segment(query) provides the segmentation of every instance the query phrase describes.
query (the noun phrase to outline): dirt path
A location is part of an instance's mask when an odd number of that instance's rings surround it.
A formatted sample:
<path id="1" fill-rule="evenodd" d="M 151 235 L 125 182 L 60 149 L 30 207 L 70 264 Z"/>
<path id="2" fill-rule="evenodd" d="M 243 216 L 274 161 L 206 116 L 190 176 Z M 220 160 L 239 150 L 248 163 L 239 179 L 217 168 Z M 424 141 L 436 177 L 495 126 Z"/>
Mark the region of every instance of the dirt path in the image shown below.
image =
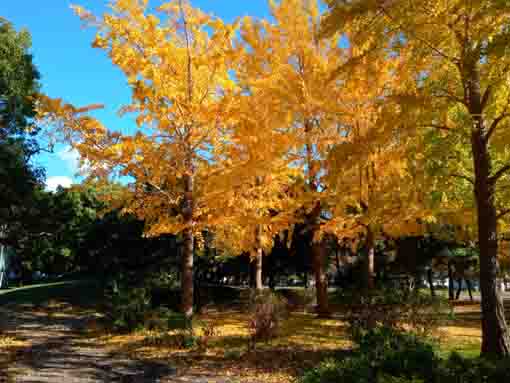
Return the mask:
<path id="1" fill-rule="evenodd" d="M 27 341 L 30 345 L 17 351 L 14 364 L 7 367 L 3 379 L 21 383 L 65 382 L 74 383 L 121 382 L 169 382 L 176 371 L 171 366 L 130 360 L 117 357 L 105 349 L 87 341 L 85 329 L 88 322 L 93 314 L 87 313 L 66 313 L 65 307 L 60 306 L 57 311 L 37 310 L 26 306 L 21 308 L 11 309 L 0 308 L 3 334 L 21 341 Z"/>
<path id="2" fill-rule="evenodd" d="M 19 306 L 14 309 L 0 305 L 0 329 L 2 335 L 26 342 L 27 346 L 17 350 L 12 363 L 5 368 L 0 367 L 0 382 L 33 383 L 87 383 L 110 382 L 135 383 L 180 382 L 201 383 L 216 382 L 235 383 L 231 380 L 216 377 L 192 376 L 178 376 L 176 369 L 165 363 L 131 360 L 112 354 L 102 346 L 95 344 L 87 338 L 86 325 L 94 314 L 90 312 L 77 312 L 62 306 L 57 309 L 37 309 L 32 306 Z"/>

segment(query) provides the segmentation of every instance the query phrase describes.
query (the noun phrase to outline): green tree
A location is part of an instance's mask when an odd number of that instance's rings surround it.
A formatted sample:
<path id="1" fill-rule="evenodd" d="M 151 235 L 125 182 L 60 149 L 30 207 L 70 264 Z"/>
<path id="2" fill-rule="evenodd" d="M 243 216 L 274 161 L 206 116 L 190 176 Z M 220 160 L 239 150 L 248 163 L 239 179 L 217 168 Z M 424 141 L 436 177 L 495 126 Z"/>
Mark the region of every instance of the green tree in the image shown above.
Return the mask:
<path id="1" fill-rule="evenodd" d="M 6 244 L 17 247 L 22 236 L 28 211 L 31 207 L 33 200 L 33 193 L 42 182 L 43 170 L 35 168 L 30 161 L 31 156 L 38 151 L 38 145 L 34 137 L 37 131 L 33 121 L 35 114 L 35 100 L 40 87 L 39 82 L 39 74 L 32 61 L 32 57 L 30 53 L 31 41 L 30 34 L 25 30 L 17 32 L 7 20 L 0 18 L 0 180 L 0 222 L 1 240 Z"/>
<path id="2" fill-rule="evenodd" d="M 473 200 L 473 221 L 480 250 L 480 271 L 482 302 L 482 354 L 510 355 L 510 337 L 505 318 L 503 303 L 496 284 L 498 244 L 498 223 L 510 211 L 498 202 L 498 197 L 508 198 L 508 193 L 502 192 L 510 177 L 509 129 L 510 117 L 510 2 L 503 0 L 446 1 L 442 0 L 389 1 L 361 0 L 355 1 L 329 0 L 329 18 L 324 25 L 326 32 L 341 30 L 351 35 L 350 43 L 359 47 L 361 56 L 374 53 L 401 57 L 402 63 L 395 73 L 401 78 L 400 87 L 390 90 L 400 106 L 400 112 L 387 119 L 388 123 L 406 127 L 408 132 L 421 134 L 431 130 L 439 132 L 434 138 L 455 143 L 455 148 L 466 148 L 464 161 L 444 155 L 440 166 L 446 167 L 449 178 L 460 180 L 468 187 Z M 439 191 L 445 186 L 451 188 L 453 184 L 441 182 L 435 185 Z"/>
<path id="3" fill-rule="evenodd" d="M 32 119 L 35 115 L 34 103 L 40 88 L 39 80 L 40 76 L 32 60 L 32 56 L 29 51 L 31 47 L 31 36 L 27 30 L 16 31 L 11 23 L 0 17 L 0 140 L 12 135 L 22 135 L 31 130 L 33 135 L 35 131 Z"/>

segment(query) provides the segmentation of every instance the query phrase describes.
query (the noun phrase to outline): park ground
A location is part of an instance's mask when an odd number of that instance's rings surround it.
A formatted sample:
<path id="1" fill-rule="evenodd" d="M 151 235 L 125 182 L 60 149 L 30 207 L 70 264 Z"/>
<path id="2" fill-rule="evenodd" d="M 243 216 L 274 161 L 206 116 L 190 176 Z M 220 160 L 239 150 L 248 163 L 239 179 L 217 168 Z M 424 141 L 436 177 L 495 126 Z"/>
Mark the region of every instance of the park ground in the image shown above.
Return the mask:
<path id="1" fill-rule="evenodd" d="M 279 337 L 271 342 L 258 344 L 253 350 L 249 343 L 248 315 L 235 307 L 224 306 L 207 308 L 196 320 L 199 336 L 203 328 L 214 329 L 206 347 L 181 348 L 175 340 L 182 335 L 182 330 L 163 332 L 142 330 L 122 335 L 109 333 L 93 303 L 100 298 L 93 284 L 87 281 L 68 281 L 9 290 L 0 292 L 0 382 L 15 382 L 36 383 L 61 381 L 81 383 L 98 382 L 184 382 L 202 383 L 209 382 L 292 382 L 306 369 L 313 366 L 326 356 L 349 352 L 351 345 L 346 333 L 342 313 L 338 311 L 331 319 L 318 319 L 304 309 L 297 308 L 284 323 Z M 481 338 L 479 302 L 460 301 L 453 306 L 455 315 L 435 333 L 440 353 L 446 355 L 453 351 L 473 357 L 479 353 Z M 507 313 L 510 313 L 510 300 L 507 300 Z"/>

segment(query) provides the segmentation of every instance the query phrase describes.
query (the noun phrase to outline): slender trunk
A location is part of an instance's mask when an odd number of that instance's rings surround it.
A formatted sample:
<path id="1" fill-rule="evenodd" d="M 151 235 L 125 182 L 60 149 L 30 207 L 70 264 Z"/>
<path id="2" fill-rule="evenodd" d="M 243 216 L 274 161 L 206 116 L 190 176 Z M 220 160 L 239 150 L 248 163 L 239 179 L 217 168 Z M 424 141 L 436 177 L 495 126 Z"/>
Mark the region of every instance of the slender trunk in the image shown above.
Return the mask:
<path id="1" fill-rule="evenodd" d="M 193 314 L 193 307 L 194 285 L 193 281 L 194 241 L 192 226 L 193 210 L 193 179 L 191 175 L 185 175 L 184 178 L 185 191 L 184 196 L 184 203 L 183 216 L 187 227 L 183 232 L 184 245 L 182 255 L 182 272 L 181 279 L 182 301 L 182 310 L 186 320 L 191 321 Z"/>
<path id="2" fill-rule="evenodd" d="M 328 297 L 328 284 L 327 277 L 325 271 L 325 264 L 324 247 L 322 242 L 315 242 L 312 246 L 313 259 L 314 269 L 314 273 L 316 285 L 317 305 L 317 313 L 319 317 L 329 317 L 330 315 Z"/>
<path id="3" fill-rule="evenodd" d="M 365 284 L 365 289 L 369 291 L 375 289 L 375 283 L 374 272 L 375 270 L 374 265 L 375 247 L 375 243 L 374 234 L 370 227 L 367 227 L 367 241 L 366 245 L 367 255 L 365 266 L 365 276 L 364 280 Z"/>
<path id="4" fill-rule="evenodd" d="M 259 291 L 263 289 L 262 270 L 262 268 L 263 252 L 261 248 L 258 248 L 257 251 L 255 262 L 255 289 Z"/>
<path id="5" fill-rule="evenodd" d="M 320 317 L 326 317 L 330 315 L 329 311 L 327 278 L 325 273 L 324 256 L 322 243 L 315 241 L 315 235 L 320 226 L 320 215 L 322 207 L 320 200 L 316 200 L 314 208 L 307 218 L 308 224 L 310 228 L 310 236 L 312 243 L 311 249 L 312 253 L 312 263 L 315 281 L 317 304 L 317 312 Z M 307 137 L 306 152 L 306 161 L 308 169 L 308 179 L 310 191 L 314 193 L 318 190 L 315 165 L 313 159 L 313 149 L 310 140 L 312 125 L 311 121 L 305 121 L 305 133 Z"/>
<path id="6" fill-rule="evenodd" d="M 254 262 L 255 266 L 255 289 L 260 292 L 263 288 L 262 272 L 263 266 L 263 261 L 262 238 L 262 227 L 259 223 L 256 228 L 256 246 L 257 244 L 256 253 L 256 257 Z M 256 177 L 256 182 L 257 186 L 261 185 L 262 181 L 261 177 Z"/>
<path id="7" fill-rule="evenodd" d="M 429 268 L 427 271 L 427 277 L 430 288 L 432 298 L 433 297 L 437 296 L 436 295 L 435 289 L 433 283 L 433 273 L 432 268 Z"/>
<path id="8" fill-rule="evenodd" d="M 449 300 L 454 300 L 454 293 L 453 278 L 453 274 L 451 261 L 448 261 L 448 286 Z"/>
<path id="9" fill-rule="evenodd" d="M 497 214 L 494 199 L 495 187 L 494 182 L 490 179 L 492 168 L 491 158 L 485 131 L 485 124 L 483 113 L 479 68 L 477 62 L 473 62 L 466 72 L 468 94 L 469 110 L 474 119 L 471 139 L 475 178 L 475 196 L 477 207 L 478 229 L 478 237 L 480 253 L 480 277 L 482 316 L 482 355 L 489 355 L 506 356 L 510 355 L 510 338 L 505 316 L 502 298 L 497 286 L 497 254 L 498 250 L 497 227 Z"/>
<path id="10" fill-rule="evenodd" d="M 255 268 L 254 272 L 255 285 L 255 289 L 259 291 L 263 289 L 262 267 L 263 256 L 263 252 L 262 248 L 258 247 L 256 253 L 256 257 L 254 261 L 254 268 Z"/>

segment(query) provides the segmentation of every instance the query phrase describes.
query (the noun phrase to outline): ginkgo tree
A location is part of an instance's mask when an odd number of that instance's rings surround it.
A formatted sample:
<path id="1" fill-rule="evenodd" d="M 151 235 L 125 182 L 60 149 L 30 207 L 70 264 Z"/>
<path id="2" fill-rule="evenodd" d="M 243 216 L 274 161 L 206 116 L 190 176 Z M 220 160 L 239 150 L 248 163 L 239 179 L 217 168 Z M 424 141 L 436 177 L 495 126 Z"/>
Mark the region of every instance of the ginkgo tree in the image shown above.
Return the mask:
<path id="1" fill-rule="evenodd" d="M 288 226 L 300 221 L 306 221 L 305 230 L 311 232 L 314 239 L 312 253 L 319 314 L 325 315 L 329 312 L 327 298 L 327 281 L 324 262 L 324 252 L 320 242 L 322 205 L 321 201 L 324 188 L 324 162 L 328 151 L 332 145 L 342 139 L 340 121 L 342 110 L 341 97 L 342 85 L 330 79 L 345 59 L 345 50 L 341 45 L 340 34 L 324 39 L 320 38 L 321 15 L 319 2 L 315 0 L 285 0 L 269 2 L 273 20 L 255 20 L 245 17 L 240 28 L 242 46 L 240 56 L 243 61 L 237 72 L 238 84 L 271 108 L 276 120 L 265 128 L 284 133 L 287 142 L 284 156 L 287 166 L 298 171 L 293 188 L 293 198 L 299 209 L 286 211 L 278 215 L 278 219 L 287 221 Z M 299 179 L 303 180 L 298 188 Z"/>
<path id="2" fill-rule="evenodd" d="M 510 176 L 509 128 L 510 118 L 510 2 L 501 0 L 448 1 L 444 0 L 388 1 L 360 1 L 328 0 L 329 14 L 323 26 L 325 32 L 348 31 L 353 45 L 359 46 L 362 52 L 378 52 L 382 55 L 398 55 L 404 62 L 399 71 L 400 86 L 392 90 L 393 99 L 402 107 L 388 123 L 405 124 L 420 136 L 436 130 L 435 140 L 445 139 L 455 144 L 455 155 L 450 158 L 445 154 L 443 163 L 450 177 L 459 180 L 458 185 L 469 186 L 474 200 L 473 214 L 480 254 L 480 280 L 482 300 L 482 354 L 510 355 L 510 337 L 501 296 L 497 286 L 498 223 L 509 213 L 507 200 L 497 202 L 498 198 L 507 198 L 509 194 L 501 189 Z M 459 150 L 464 144 L 470 161 L 458 161 Z M 445 183 L 437 183 L 439 191 Z M 443 151 L 448 151 L 448 146 L 442 145 Z"/>
<path id="3" fill-rule="evenodd" d="M 230 136 L 231 146 L 223 153 L 228 160 L 221 163 L 222 169 L 213 176 L 208 184 L 209 190 L 206 194 L 210 199 L 216 199 L 215 209 L 218 212 L 212 215 L 219 218 L 214 222 L 215 242 L 221 248 L 228 248 L 238 254 L 251 253 L 255 272 L 255 287 L 259 290 L 263 288 L 262 277 L 262 255 L 270 252 L 273 245 L 273 237 L 288 226 L 288 222 L 285 218 L 285 213 L 294 209 L 295 202 L 289 193 L 289 187 L 296 172 L 287 166 L 285 158 L 288 139 L 285 133 L 271 128 L 284 122 L 285 116 L 273 114 L 274 110 L 256 95 L 245 91 L 243 96 L 239 97 L 237 116 L 237 122 Z"/>
<path id="4" fill-rule="evenodd" d="M 419 234 L 423 228 L 419 222 L 434 219 L 427 208 L 426 200 L 419 186 L 422 182 L 423 174 L 423 162 L 418 158 L 410 158 L 413 147 L 399 124 L 385 124 L 385 116 L 394 112 L 394 105 L 386 101 L 386 93 L 400 80 L 396 74 L 400 62 L 399 58 L 379 57 L 362 57 L 353 65 L 346 65 L 340 76 L 345 78 L 344 82 L 345 94 L 342 100 L 346 109 L 341 122 L 345 125 L 345 140 L 337 145 L 330 151 L 327 161 L 328 202 L 331 218 L 323 227 L 323 231 L 332 232 L 339 238 L 348 239 L 353 246 L 358 247 L 362 244 L 366 253 L 364 265 L 364 286 L 368 289 L 374 288 L 375 264 L 375 240 L 385 238 Z M 357 57 L 356 47 L 350 46 L 351 57 Z"/>
<path id="5" fill-rule="evenodd" d="M 116 0 L 110 3 L 111 12 L 98 18 L 80 7 L 73 8 L 80 17 L 98 30 L 93 46 L 106 52 L 114 65 L 123 72 L 132 91 L 131 103 L 123 108 L 121 112 L 134 114 L 139 128 L 135 134 L 121 134 L 117 131 L 109 130 L 87 113 L 91 108 L 77 108 L 58 99 L 41 99 L 40 115 L 77 150 L 90 169 L 92 177 L 106 177 L 117 174 L 134 180 L 124 200 L 125 210 L 135 214 L 146 222 L 146 234 L 154 236 L 164 233 L 181 233 L 184 243 L 182 254 L 182 311 L 188 319 L 193 315 L 193 268 L 194 234 L 209 226 L 213 220 L 215 200 L 207 197 L 209 180 L 218 180 L 212 176 L 223 168 L 218 164 L 226 159 L 223 154 L 230 141 L 231 130 L 236 121 L 236 85 L 229 73 L 233 49 L 232 42 L 235 32 L 235 25 L 229 25 L 192 7 L 188 2 L 181 0 L 169 1 L 157 9 L 158 13 L 150 13 L 147 0 Z"/>

